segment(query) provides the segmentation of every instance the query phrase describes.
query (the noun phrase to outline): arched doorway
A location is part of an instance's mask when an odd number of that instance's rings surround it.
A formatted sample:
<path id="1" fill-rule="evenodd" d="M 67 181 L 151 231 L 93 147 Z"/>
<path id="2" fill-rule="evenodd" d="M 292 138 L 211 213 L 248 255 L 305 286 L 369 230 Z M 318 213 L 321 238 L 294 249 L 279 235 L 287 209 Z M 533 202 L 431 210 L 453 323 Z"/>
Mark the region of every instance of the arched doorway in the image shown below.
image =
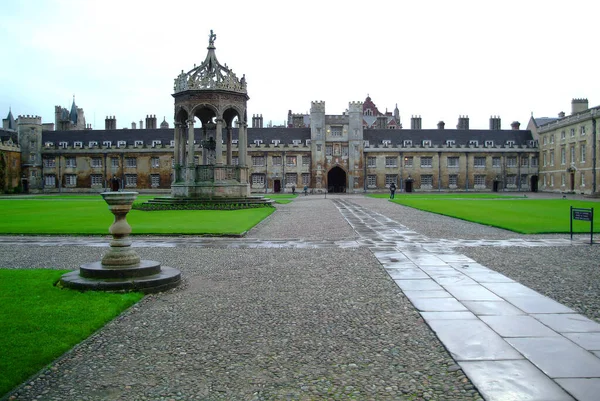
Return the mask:
<path id="1" fill-rule="evenodd" d="M 327 177 L 327 185 L 329 193 L 342 193 L 346 192 L 346 188 L 347 182 L 346 173 L 343 169 L 337 166 L 329 170 Z"/>
<path id="2" fill-rule="evenodd" d="M 531 178 L 530 187 L 531 185 L 531 191 L 534 192 L 538 192 L 538 176 L 536 175 L 532 175 Z"/>

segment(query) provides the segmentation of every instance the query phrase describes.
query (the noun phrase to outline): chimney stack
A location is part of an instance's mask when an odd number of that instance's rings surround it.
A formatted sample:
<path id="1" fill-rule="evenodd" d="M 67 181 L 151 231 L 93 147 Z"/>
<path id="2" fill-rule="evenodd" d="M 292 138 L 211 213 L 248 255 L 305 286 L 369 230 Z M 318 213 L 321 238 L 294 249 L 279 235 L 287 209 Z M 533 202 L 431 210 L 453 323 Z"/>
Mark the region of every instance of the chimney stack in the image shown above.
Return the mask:
<path id="1" fill-rule="evenodd" d="M 443 121 L 439 121 L 437 125 L 437 126 L 439 130 L 443 130 L 445 127 L 445 122 Z"/>
<path id="2" fill-rule="evenodd" d="M 116 130 L 116 120 L 115 116 L 107 116 L 105 119 L 105 130 Z"/>
<path id="3" fill-rule="evenodd" d="M 422 121 L 421 116 L 413 116 L 415 115 L 411 116 L 411 129 L 415 130 L 419 130 L 422 129 Z"/>
<path id="4" fill-rule="evenodd" d="M 501 130 L 501 120 L 499 116 L 491 116 L 489 122 L 489 129 L 492 130 Z"/>
<path id="5" fill-rule="evenodd" d="M 133 122 L 131 124 L 131 129 L 135 130 L 136 128 L 136 124 L 137 123 Z"/>
<path id="6" fill-rule="evenodd" d="M 517 121 L 513 121 L 511 124 L 511 129 L 514 130 L 519 130 L 520 128 L 520 123 Z"/>
<path id="7" fill-rule="evenodd" d="M 469 130 L 469 117 L 467 116 L 459 116 L 458 122 L 457 129 L 465 130 Z"/>
<path id="8" fill-rule="evenodd" d="M 572 115 L 582 112 L 588 109 L 588 99 L 584 98 L 578 99 L 573 98 L 575 99 L 572 99 Z"/>

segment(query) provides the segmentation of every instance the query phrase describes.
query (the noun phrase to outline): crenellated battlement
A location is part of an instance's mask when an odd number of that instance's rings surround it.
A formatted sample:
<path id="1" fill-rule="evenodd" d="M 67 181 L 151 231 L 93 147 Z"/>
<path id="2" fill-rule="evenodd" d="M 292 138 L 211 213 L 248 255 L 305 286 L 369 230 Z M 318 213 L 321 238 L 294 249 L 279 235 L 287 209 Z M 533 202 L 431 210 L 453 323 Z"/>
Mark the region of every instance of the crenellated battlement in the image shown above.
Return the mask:
<path id="1" fill-rule="evenodd" d="M 27 124 L 28 125 L 41 125 L 42 123 L 42 119 L 40 116 L 28 115 L 19 115 L 18 118 L 18 125 L 23 125 Z"/>
<path id="2" fill-rule="evenodd" d="M 572 101 L 572 103 L 583 103 L 587 104 L 588 103 L 588 99 L 586 98 L 573 98 Z"/>
<path id="3" fill-rule="evenodd" d="M 311 104 L 311 113 L 316 112 L 324 113 L 325 111 L 325 101 L 312 101 Z"/>

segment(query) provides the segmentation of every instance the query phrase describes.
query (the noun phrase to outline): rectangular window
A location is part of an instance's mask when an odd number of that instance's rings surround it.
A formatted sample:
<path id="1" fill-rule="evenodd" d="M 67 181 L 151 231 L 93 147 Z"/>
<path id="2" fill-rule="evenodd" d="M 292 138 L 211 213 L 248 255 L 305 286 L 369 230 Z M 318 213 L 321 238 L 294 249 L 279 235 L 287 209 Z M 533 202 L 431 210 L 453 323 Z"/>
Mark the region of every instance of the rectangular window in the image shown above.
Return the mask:
<path id="1" fill-rule="evenodd" d="M 532 156 L 531 159 L 531 167 L 538 167 L 538 156 Z"/>
<path id="2" fill-rule="evenodd" d="M 286 165 L 291 167 L 295 167 L 297 164 L 297 157 L 295 156 L 286 156 Z"/>
<path id="3" fill-rule="evenodd" d="M 112 157 L 111 160 L 111 167 L 114 168 L 118 168 L 119 166 L 119 158 L 117 157 Z"/>
<path id="4" fill-rule="evenodd" d="M 94 168 L 101 168 L 102 166 L 102 159 L 100 158 L 92 158 L 91 163 L 91 167 Z"/>
<path id="5" fill-rule="evenodd" d="M 501 158 L 499 157 L 492 157 L 492 167 L 495 168 L 500 168 L 501 166 Z"/>
<path id="6" fill-rule="evenodd" d="M 476 140 L 470 140 L 469 142 L 469 146 L 474 147 L 478 147 L 478 141 Z"/>
<path id="7" fill-rule="evenodd" d="M 76 166 L 76 159 L 73 157 L 69 157 L 65 159 L 65 164 L 67 168 L 75 168 Z"/>
<path id="8" fill-rule="evenodd" d="M 520 186 L 523 187 L 528 187 L 528 175 L 526 174 L 522 174 L 520 177 Z"/>
<path id="9" fill-rule="evenodd" d="M 200 162 L 199 156 L 194 156 L 194 166 L 198 166 Z"/>
<path id="10" fill-rule="evenodd" d="M 44 167 L 50 168 L 54 168 L 56 163 L 54 158 L 45 158 L 44 157 L 43 162 Z"/>
<path id="11" fill-rule="evenodd" d="M 561 132 L 561 140 L 564 140 L 566 137 L 566 132 L 567 131 L 563 130 Z"/>
<path id="12" fill-rule="evenodd" d="M 550 165 L 553 166 L 554 166 L 554 152 L 555 151 L 551 150 L 550 155 Z"/>
<path id="13" fill-rule="evenodd" d="M 459 157 L 448 157 L 447 160 L 447 166 L 450 168 L 458 168 L 459 166 Z"/>
<path id="14" fill-rule="evenodd" d="M 431 145 L 431 140 L 423 140 L 422 142 L 422 146 L 425 147 L 430 147 Z"/>
<path id="15" fill-rule="evenodd" d="M 581 143 L 580 146 L 580 161 L 581 163 L 585 163 L 586 159 L 586 145 L 585 143 Z"/>
<path id="16" fill-rule="evenodd" d="M 160 186 L 160 175 L 158 174 L 152 174 L 151 177 L 151 187 L 155 188 Z"/>
<path id="17" fill-rule="evenodd" d="M 297 174 L 295 173 L 286 173 L 285 178 L 286 182 L 286 186 L 287 184 L 291 184 L 296 185 L 297 183 Z"/>
<path id="18" fill-rule="evenodd" d="M 561 186 L 565 186 L 566 184 L 566 177 L 565 173 L 562 173 L 561 176 Z"/>
<path id="19" fill-rule="evenodd" d="M 385 167 L 397 167 L 397 157 L 385 157 Z"/>
<path id="20" fill-rule="evenodd" d="M 550 186 L 553 187 L 554 187 L 554 176 L 552 173 L 550 176 Z"/>
<path id="21" fill-rule="evenodd" d="M 275 166 L 281 166 L 282 162 L 282 157 L 280 156 L 272 156 L 272 165 Z"/>
<path id="22" fill-rule="evenodd" d="M 252 177 L 252 185 L 255 186 L 264 186 L 265 182 L 265 178 L 264 174 L 253 174 Z"/>
<path id="23" fill-rule="evenodd" d="M 450 175 L 449 176 L 449 181 L 448 179 L 449 186 L 450 188 L 454 188 L 457 187 L 458 177 L 458 175 L 454 174 Z"/>
<path id="24" fill-rule="evenodd" d="M 585 186 L 585 176 L 584 172 L 581 172 L 581 177 L 580 175 L 581 179 L 580 184 L 581 186 Z"/>
<path id="25" fill-rule="evenodd" d="M 421 157 L 420 160 L 421 164 L 419 165 L 422 167 L 432 167 L 432 157 Z"/>
<path id="26" fill-rule="evenodd" d="M 45 187 L 56 187 L 56 176 L 54 175 L 45 175 L 44 178 L 44 183 Z"/>
<path id="27" fill-rule="evenodd" d="M 333 152 L 333 148 L 332 145 L 326 145 L 326 156 L 332 156 Z"/>
<path id="28" fill-rule="evenodd" d="M 231 159 L 232 165 L 236 166 L 239 165 L 239 157 L 237 156 L 232 156 L 232 161 Z"/>
<path id="29" fill-rule="evenodd" d="M 585 126 L 581 126 L 580 129 L 580 135 L 583 136 L 587 133 L 586 132 Z"/>
<path id="30" fill-rule="evenodd" d="M 517 167 L 517 157 L 513 156 L 511 156 L 506 158 L 506 163 L 507 167 Z"/>
<path id="31" fill-rule="evenodd" d="M 310 181 L 310 174 L 308 173 L 303 173 L 302 176 L 302 185 L 309 185 Z"/>
<path id="32" fill-rule="evenodd" d="M 68 186 L 76 186 L 77 182 L 77 176 L 74 174 L 69 174 L 65 175 L 65 185 Z"/>
<path id="33" fill-rule="evenodd" d="M 320 144 L 318 144 L 316 145 L 317 151 L 321 152 L 322 148 L 322 145 Z"/>
<path id="34" fill-rule="evenodd" d="M 137 185 L 137 175 L 135 174 L 126 174 L 125 177 L 125 186 L 128 187 L 136 187 Z"/>
<path id="35" fill-rule="evenodd" d="M 421 188 L 432 188 L 433 186 L 433 175 L 421 175 Z"/>
<path id="36" fill-rule="evenodd" d="M 574 137 L 575 135 L 575 130 L 576 129 L 572 128 L 570 130 L 570 137 Z"/>
<path id="37" fill-rule="evenodd" d="M 133 168 L 137 167 L 137 159 L 134 157 L 129 157 L 125 158 L 125 166 L 129 168 Z"/>
<path id="38" fill-rule="evenodd" d="M 474 167 L 477 168 L 485 168 L 486 166 L 486 157 L 474 157 Z"/>
<path id="39" fill-rule="evenodd" d="M 576 162 L 575 157 L 575 146 L 570 146 L 569 150 L 570 152 L 570 163 L 574 163 Z"/>
<path id="40" fill-rule="evenodd" d="M 408 147 L 412 146 L 412 140 L 405 140 L 403 141 L 403 145 L 404 147 Z"/>
<path id="41" fill-rule="evenodd" d="M 385 183 L 386 187 L 390 187 L 388 186 L 393 183 L 395 185 L 397 185 L 397 175 L 386 175 L 385 178 Z"/>
<path id="42" fill-rule="evenodd" d="M 376 166 L 376 157 L 370 156 L 367 159 L 367 167 L 371 168 L 375 168 Z"/>
<path id="43" fill-rule="evenodd" d="M 118 148 L 125 147 L 127 146 L 127 142 L 122 140 L 118 141 L 117 142 L 117 146 Z"/>
<path id="44" fill-rule="evenodd" d="M 565 147 L 561 147 L 561 165 L 565 165 L 566 163 L 566 149 Z"/>
<path id="45" fill-rule="evenodd" d="M 100 174 L 93 174 L 89 177 L 91 177 L 91 186 L 102 186 L 103 184 L 103 176 Z"/>
<path id="46" fill-rule="evenodd" d="M 302 166 L 310 166 L 310 162 L 311 160 L 310 156 L 303 155 L 302 158 Z"/>
<path id="47" fill-rule="evenodd" d="M 408 156 L 404 157 L 404 167 L 413 167 L 413 157 L 411 156 Z"/>
<path id="48" fill-rule="evenodd" d="M 517 176 L 514 174 L 510 174 L 506 176 L 506 183 L 507 187 L 514 187 L 516 186 L 516 182 Z"/>
<path id="49" fill-rule="evenodd" d="M 550 137 L 550 144 L 554 144 L 554 138 L 555 140 L 554 134 L 551 134 Z"/>
<path id="50" fill-rule="evenodd" d="M 529 158 L 526 156 L 522 156 L 521 159 L 521 167 L 528 167 L 529 165 Z"/>
<path id="51" fill-rule="evenodd" d="M 451 147 L 449 146 L 454 146 L 455 144 L 455 140 L 446 140 L 446 146 Z"/>
<path id="52" fill-rule="evenodd" d="M 485 147 L 493 147 L 494 145 L 494 144 L 493 140 L 486 140 L 485 143 Z"/>
<path id="53" fill-rule="evenodd" d="M 475 175 L 474 178 L 474 185 L 481 188 L 484 188 L 486 184 L 486 176 L 484 175 Z"/>
<path id="54" fill-rule="evenodd" d="M 265 165 L 265 161 L 264 156 L 252 156 L 252 165 L 255 166 L 263 166 Z"/>
<path id="55" fill-rule="evenodd" d="M 152 157 L 151 160 L 151 167 L 156 168 L 160 167 L 160 161 L 159 157 Z"/>
<path id="56" fill-rule="evenodd" d="M 376 175 L 368 175 L 367 178 L 367 186 L 371 188 L 377 187 L 376 186 Z"/>
<path id="57" fill-rule="evenodd" d="M 342 135 L 342 126 L 331 126 L 331 136 L 334 137 L 341 137 Z"/>

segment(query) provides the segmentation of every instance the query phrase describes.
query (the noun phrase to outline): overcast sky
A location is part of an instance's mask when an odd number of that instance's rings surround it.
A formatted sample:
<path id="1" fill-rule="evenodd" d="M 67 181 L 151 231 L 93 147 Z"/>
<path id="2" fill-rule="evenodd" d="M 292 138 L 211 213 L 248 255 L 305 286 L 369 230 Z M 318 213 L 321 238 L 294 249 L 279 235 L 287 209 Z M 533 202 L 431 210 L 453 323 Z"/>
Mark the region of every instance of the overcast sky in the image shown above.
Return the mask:
<path id="1" fill-rule="evenodd" d="M 182 70 L 188 71 L 204 60 L 211 28 L 217 36 L 215 43 L 218 61 L 233 69 L 238 76 L 246 75 L 249 96 L 248 115 L 263 114 L 264 123 L 283 124 L 289 111 L 307 113 L 313 100 L 326 101 L 326 114 L 342 114 L 350 101 L 364 101 L 368 93 L 382 113 L 398 105 L 404 128 L 410 128 L 411 115 L 421 115 L 423 128 L 433 128 L 442 119 L 448 128 L 455 128 L 459 115 L 469 115 L 471 128 L 488 129 L 490 115 L 500 115 L 503 129 L 509 129 L 511 121 L 520 121 L 523 129 L 533 111 L 535 117 L 556 116 L 561 110 L 570 113 L 571 98 L 587 97 L 592 107 L 600 104 L 599 54 L 598 49 L 600 1 L 539 1 L 535 0 L 471 1 L 456 0 L 428 1 L 292 1 L 230 0 L 226 1 L 42 0 L 3 0 L 0 27 L 0 48 L 4 52 L 0 74 L 0 112 L 5 119 L 11 106 L 13 115 L 30 114 L 42 116 L 43 122 L 54 122 L 54 105 L 70 108 L 73 96 L 95 129 L 103 129 L 106 115 L 116 115 L 118 128 L 129 127 L 151 113 L 173 125 L 173 81 Z"/>

